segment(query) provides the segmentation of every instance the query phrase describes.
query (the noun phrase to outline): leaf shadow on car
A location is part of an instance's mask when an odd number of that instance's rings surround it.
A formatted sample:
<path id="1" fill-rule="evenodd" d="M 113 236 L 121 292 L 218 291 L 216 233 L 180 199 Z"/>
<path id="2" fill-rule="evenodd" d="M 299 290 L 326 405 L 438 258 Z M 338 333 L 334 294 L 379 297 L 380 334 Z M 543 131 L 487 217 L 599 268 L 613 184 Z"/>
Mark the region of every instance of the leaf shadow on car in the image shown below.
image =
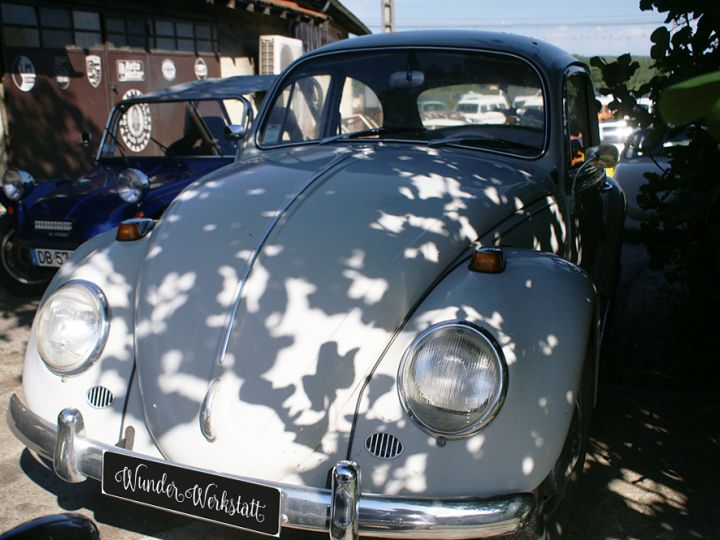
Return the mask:
<path id="1" fill-rule="evenodd" d="M 164 409 L 165 424 L 150 422 L 155 440 L 184 452 L 181 442 L 189 436 L 201 444 L 198 416 L 209 381 L 222 376 L 227 401 L 243 401 L 247 406 L 231 425 L 219 428 L 232 444 L 237 468 L 257 447 L 297 453 L 297 476 L 308 484 L 317 484 L 337 460 L 345 458 L 355 407 L 364 416 L 373 402 L 398 396 L 392 377 L 378 372 L 366 396 L 363 386 L 405 317 L 476 239 L 549 251 L 561 249 L 565 231 L 538 226 L 536 234 L 510 228 L 506 237 L 480 237 L 487 232 L 473 227 L 480 217 L 496 215 L 498 219 L 548 197 L 532 164 L 518 168 L 463 153 L 425 149 L 419 158 L 401 151 L 355 153 L 325 167 L 312 188 L 314 197 L 299 198 L 264 240 L 265 250 L 251 255 L 230 241 L 225 260 L 202 273 L 192 267 L 202 265 L 230 229 L 244 236 L 242 212 L 194 214 L 192 224 L 170 209 L 153 234 L 158 239 L 145 255 L 145 263 L 163 257 L 165 226 L 181 234 L 185 226 L 204 232 L 202 245 L 194 245 L 163 279 L 141 292 L 148 309 L 135 321 L 134 285 L 121 276 L 135 274 L 107 265 L 94 269 L 107 280 L 105 286 L 127 290 L 127 305 L 113 306 L 113 323 L 134 322 L 137 341 L 151 335 L 167 338 L 152 356 L 136 360 L 145 369 L 140 380 L 148 409 L 154 402 Z M 521 452 L 489 440 L 482 432 L 464 441 L 448 443 L 466 447 L 461 460 L 428 460 L 424 449 L 407 453 L 392 465 L 397 470 L 391 490 L 401 494 L 418 492 L 427 479 L 447 478 L 452 466 L 463 489 L 477 493 L 477 487 L 463 483 L 462 470 L 488 461 L 488 452 Z M 505 315 L 501 302 L 477 312 L 472 305 L 451 306 L 446 315 L 451 319 L 474 319 L 496 332 L 511 365 L 526 364 L 537 358 L 546 367 L 566 344 L 562 335 L 537 332 L 522 350 L 515 343 L 515 336 L 523 332 L 532 312 L 518 322 Z M 231 183 L 240 177 L 224 178 L 233 168 L 213 174 L 180 196 L 179 203 L 195 198 L 233 207 Z M 522 388 L 540 416 L 557 414 L 577 389 L 554 386 L 552 396 L 533 386 Z M 122 372 L 136 355 L 130 338 L 120 352 L 107 352 L 102 361 L 103 372 Z M 542 284 L 531 284 L 532 275 L 522 275 L 513 286 L 516 303 L 533 306 L 533 296 L 542 294 Z M 242 294 L 226 354 L 217 364 L 217 347 L 229 322 L 227 314 Z M 277 217 L 282 204 L 259 191 L 254 187 L 256 212 Z M 513 464 L 525 476 L 537 473 L 533 455 L 517 454 Z M 541 450 L 550 436 L 532 429 L 530 418 L 524 443 Z M 207 443 L 206 467 L 213 468 L 219 452 Z M 262 440 L 269 425 L 283 432 L 275 442 Z M 378 204 L 362 200 L 366 191 L 376 192 Z M 140 425 L 145 418 L 129 416 L 125 424 Z M 382 489 L 382 473 L 367 484 Z M 408 432 L 418 429 L 406 418 L 402 428 Z M 180 340 L 197 345 L 197 350 L 175 344 Z M 253 163 L 237 165 L 251 175 Z M 536 191 L 526 189 L 528 182 L 538 182 Z"/>

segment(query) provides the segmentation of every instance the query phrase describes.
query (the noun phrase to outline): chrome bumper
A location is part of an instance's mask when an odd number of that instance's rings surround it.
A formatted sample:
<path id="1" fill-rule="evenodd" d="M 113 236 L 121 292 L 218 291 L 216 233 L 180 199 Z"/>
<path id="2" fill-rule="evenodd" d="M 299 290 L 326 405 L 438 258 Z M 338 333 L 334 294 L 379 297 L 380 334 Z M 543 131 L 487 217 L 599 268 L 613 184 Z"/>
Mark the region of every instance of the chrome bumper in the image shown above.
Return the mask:
<path id="1" fill-rule="evenodd" d="M 243 480 L 277 487 L 282 490 L 283 527 L 330 533 L 331 538 L 346 540 L 361 535 L 392 538 L 398 537 L 458 539 L 465 538 L 487 538 L 516 532 L 529 522 L 535 506 L 535 497 L 528 493 L 508 495 L 494 498 L 410 498 L 362 494 L 359 470 L 352 462 L 339 462 L 333 472 L 333 489 L 321 489 L 248 479 Z M 79 482 L 87 478 L 101 479 L 103 452 L 107 450 L 143 457 L 137 453 L 85 438 L 81 413 L 74 409 L 65 409 L 59 413 L 57 425 L 52 424 L 29 410 L 17 396 L 13 395 L 9 403 L 8 422 L 13 434 L 31 450 L 52 461 L 56 474 L 68 482 Z"/>

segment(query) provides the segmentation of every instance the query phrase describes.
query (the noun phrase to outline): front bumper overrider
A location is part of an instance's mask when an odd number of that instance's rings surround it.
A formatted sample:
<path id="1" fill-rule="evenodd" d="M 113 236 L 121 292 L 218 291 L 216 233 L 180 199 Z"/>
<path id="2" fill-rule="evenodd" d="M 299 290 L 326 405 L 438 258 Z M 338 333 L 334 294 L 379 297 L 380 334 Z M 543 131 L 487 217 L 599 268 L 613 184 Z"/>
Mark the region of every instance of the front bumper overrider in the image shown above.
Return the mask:
<path id="1" fill-rule="evenodd" d="M 246 478 L 238 478 L 245 481 L 277 487 L 282 491 L 282 523 L 284 527 L 330 533 L 331 538 L 346 540 L 361 535 L 384 537 L 440 538 L 449 539 L 494 537 L 517 532 L 529 523 L 535 509 L 535 497 L 529 493 L 514 494 L 491 498 L 464 497 L 454 498 L 426 498 L 394 497 L 361 493 L 360 469 L 353 462 L 341 461 L 334 467 L 332 489 L 321 489 Z M 32 451 L 52 461 L 54 469 L 60 478 L 69 482 L 80 482 L 89 477 L 101 481 L 103 454 L 106 450 L 143 458 L 141 454 L 84 437 L 83 416 L 75 409 L 63 409 L 59 414 L 57 424 L 52 424 L 29 410 L 17 396 L 12 395 L 8 410 L 8 423 L 15 436 Z"/>

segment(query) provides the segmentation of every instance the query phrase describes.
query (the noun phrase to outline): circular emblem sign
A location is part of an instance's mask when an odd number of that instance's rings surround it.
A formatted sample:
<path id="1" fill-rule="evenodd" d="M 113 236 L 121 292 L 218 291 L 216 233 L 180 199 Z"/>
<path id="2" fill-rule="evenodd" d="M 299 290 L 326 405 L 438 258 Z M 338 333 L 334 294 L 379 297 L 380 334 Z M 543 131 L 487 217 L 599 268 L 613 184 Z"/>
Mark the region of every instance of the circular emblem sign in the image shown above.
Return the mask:
<path id="1" fill-rule="evenodd" d="M 171 59 L 163 59 L 161 67 L 163 78 L 168 81 L 174 81 L 176 77 L 176 67 L 174 63 Z"/>
<path id="2" fill-rule="evenodd" d="M 29 92 L 34 88 L 37 77 L 34 65 L 28 57 L 24 56 L 19 56 L 14 59 L 12 77 L 15 84 L 22 92 Z"/>
<path id="3" fill-rule="evenodd" d="M 121 137 L 128 149 L 134 152 L 141 152 L 147 147 L 152 133 L 152 120 L 148 104 L 144 103 L 131 106 L 123 115 L 119 122 L 119 129 Z M 123 100 L 138 97 L 144 95 L 138 89 L 129 89 L 123 96 Z"/>
<path id="4" fill-rule="evenodd" d="M 202 58 L 198 58 L 195 62 L 194 67 L 194 72 L 197 79 L 202 80 L 206 79 L 208 75 L 208 68 L 206 62 Z"/>

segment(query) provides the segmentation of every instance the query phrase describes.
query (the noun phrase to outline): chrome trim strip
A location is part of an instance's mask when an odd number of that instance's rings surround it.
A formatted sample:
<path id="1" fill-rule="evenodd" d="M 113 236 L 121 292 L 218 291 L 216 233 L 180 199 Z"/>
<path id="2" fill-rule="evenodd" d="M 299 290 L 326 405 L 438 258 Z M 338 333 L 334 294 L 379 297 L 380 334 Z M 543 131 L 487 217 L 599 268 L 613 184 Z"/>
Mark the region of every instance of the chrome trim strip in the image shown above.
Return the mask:
<path id="1" fill-rule="evenodd" d="M 341 152 L 327 166 L 308 180 L 294 193 L 289 198 L 285 205 L 276 215 L 264 234 L 257 247 L 252 253 L 246 265 L 242 276 L 238 282 L 236 289 L 234 302 L 216 357 L 216 364 L 222 364 L 228 349 L 229 343 L 235 324 L 242 298 L 245 285 L 254 265 L 256 260 L 270 236 L 277 226 L 280 221 L 287 213 L 293 204 L 300 199 L 305 192 L 318 180 L 340 163 L 354 154 L 351 152 Z"/>
<path id="2" fill-rule="evenodd" d="M 441 538 L 445 539 L 484 538 L 514 533 L 531 521 L 536 504 L 535 497 L 529 493 L 519 493 L 490 498 L 465 497 L 451 498 L 410 498 L 363 494 L 358 496 L 358 532 L 360 536 L 368 535 L 387 538 L 411 537 L 416 538 Z M 277 487 L 283 491 L 283 526 L 310 531 L 325 532 L 329 530 L 331 490 L 315 488 L 237 477 L 242 480 Z M 60 435 L 57 426 L 30 411 L 14 394 L 10 400 L 7 416 L 9 427 L 18 439 L 32 451 L 48 459 L 53 459 L 56 441 Z M 101 480 L 103 452 L 107 450 L 145 459 L 152 459 L 138 453 L 92 440 L 73 430 L 66 430 L 61 436 L 72 439 L 72 445 L 58 443 L 61 447 L 72 450 L 64 454 L 65 463 L 75 463 L 78 474 Z"/>

